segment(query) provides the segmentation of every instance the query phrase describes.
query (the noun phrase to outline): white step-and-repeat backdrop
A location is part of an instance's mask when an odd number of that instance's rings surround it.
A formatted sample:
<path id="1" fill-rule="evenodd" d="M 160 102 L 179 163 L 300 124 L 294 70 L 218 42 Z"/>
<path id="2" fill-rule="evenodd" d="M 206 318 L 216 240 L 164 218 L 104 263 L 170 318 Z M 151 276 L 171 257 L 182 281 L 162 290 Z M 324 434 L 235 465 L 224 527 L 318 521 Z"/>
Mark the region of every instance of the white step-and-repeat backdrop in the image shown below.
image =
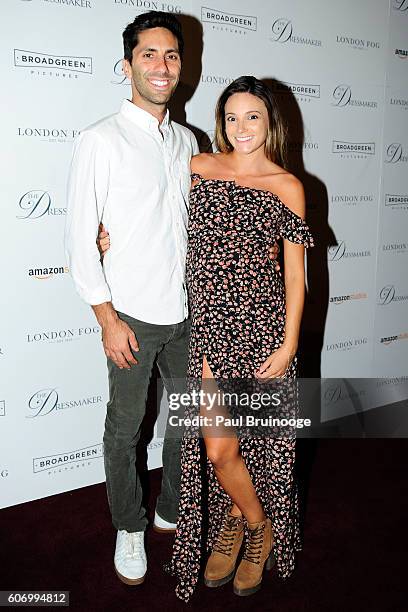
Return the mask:
<path id="1" fill-rule="evenodd" d="M 2 176 L 0 366 L 0 508 L 103 481 L 102 436 L 107 394 L 107 377 L 99 330 L 91 310 L 76 296 L 64 257 L 62 240 L 66 209 L 66 181 L 73 140 L 81 128 L 117 110 L 130 88 L 121 71 L 121 31 L 137 14 L 152 9 L 182 14 L 187 44 L 183 82 L 174 101 L 174 116 L 195 128 L 203 148 L 214 133 L 214 103 L 225 85 L 243 73 L 269 80 L 290 120 L 290 146 L 292 166 L 305 184 L 308 203 L 308 220 L 319 244 L 308 256 L 309 301 L 305 312 L 306 349 L 312 362 L 317 356 L 322 377 L 404 376 L 408 359 L 408 273 L 408 0 L 308 0 L 251 0 L 169 0 L 1 0 L 1 160 Z M 160 466 L 161 439 L 154 438 L 150 446 L 149 467 Z"/>

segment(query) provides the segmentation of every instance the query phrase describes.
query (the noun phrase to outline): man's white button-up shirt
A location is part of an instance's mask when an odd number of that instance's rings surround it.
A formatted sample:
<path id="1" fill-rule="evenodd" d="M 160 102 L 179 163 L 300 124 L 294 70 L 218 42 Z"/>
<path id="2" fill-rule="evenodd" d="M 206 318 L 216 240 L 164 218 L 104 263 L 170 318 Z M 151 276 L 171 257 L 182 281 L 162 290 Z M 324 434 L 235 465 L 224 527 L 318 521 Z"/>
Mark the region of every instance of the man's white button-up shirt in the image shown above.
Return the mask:
<path id="1" fill-rule="evenodd" d="M 98 122 L 82 131 L 75 143 L 68 185 L 68 205 L 65 244 L 70 269 L 77 291 L 86 302 L 93 305 L 111 301 L 115 309 L 142 321 L 155 324 L 173 324 L 183 321 L 188 315 L 187 294 L 185 286 L 185 267 L 190 179 L 190 158 L 198 152 L 197 140 L 189 129 L 169 120 L 168 113 L 160 125 L 157 119 L 128 100 L 124 100 L 120 112 Z M 100 221 L 110 234 L 110 247 L 101 264 L 96 239 Z"/>

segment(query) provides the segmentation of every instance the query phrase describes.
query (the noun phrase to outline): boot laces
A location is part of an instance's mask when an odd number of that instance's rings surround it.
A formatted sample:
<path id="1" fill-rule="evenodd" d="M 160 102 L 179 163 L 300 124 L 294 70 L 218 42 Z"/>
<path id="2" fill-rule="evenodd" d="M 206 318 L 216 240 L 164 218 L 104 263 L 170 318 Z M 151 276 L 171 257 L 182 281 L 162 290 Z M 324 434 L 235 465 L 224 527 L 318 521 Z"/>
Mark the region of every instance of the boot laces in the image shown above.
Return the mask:
<path id="1" fill-rule="evenodd" d="M 235 539 L 241 519 L 240 517 L 226 516 L 224 521 L 213 550 L 222 554 L 229 556 L 231 552 Z"/>
<path id="2" fill-rule="evenodd" d="M 252 530 L 249 530 L 249 535 L 245 549 L 243 559 L 255 564 L 260 564 L 260 560 L 263 547 L 263 543 L 264 535 L 265 524 L 262 524 Z"/>

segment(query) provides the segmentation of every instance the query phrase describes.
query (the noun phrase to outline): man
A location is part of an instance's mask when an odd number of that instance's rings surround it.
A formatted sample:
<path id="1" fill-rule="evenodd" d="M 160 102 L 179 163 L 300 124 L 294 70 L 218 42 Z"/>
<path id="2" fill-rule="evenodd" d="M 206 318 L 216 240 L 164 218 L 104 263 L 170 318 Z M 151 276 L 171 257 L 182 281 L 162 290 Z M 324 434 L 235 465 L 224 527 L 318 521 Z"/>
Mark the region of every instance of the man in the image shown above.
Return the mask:
<path id="1" fill-rule="evenodd" d="M 115 569 L 122 582 L 133 585 L 143 583 L 147 567 L 143 536 L 147 523 L 140 482 L 135 466 L 136 447 L 146 407 L 146 395 L 155 360 L 168 392 L 179 392 L 179 381 L 186 377 L 189 328 L 187 298 L 184 275 L 191 156 L 199 152 L 195 137 L 187 128 L 170 121 L 166 105 L 179 81 L 183 43 L 181 27 L 176 17 L 166 13 L 150 11 L 137 17 L 123 32 L 124 50 L 123 71 L 131 81 L 132 101 L 124 100 L 118 113 L 100 121 L 82 131 L 75 144 L 68 188 L 68 207 L 66 231 L 66 252 L 78 294 L 91 305 L 102 330 L 102 338 L 108 364 L 110 398 L 107 407 L 104 438 L 105 468 L 108 498 L 114 527 L 118 530 L 114 560 Z M 157 530 L 174 532 L 176 526 L 180 473 L 180 440 L 165 439 L 163 447 L 163 474 L 161 492 L 157 501 L 154 524 Z M 95 241 L 100 221 L 109 232 L 112 246 L 101 265 Z"/>

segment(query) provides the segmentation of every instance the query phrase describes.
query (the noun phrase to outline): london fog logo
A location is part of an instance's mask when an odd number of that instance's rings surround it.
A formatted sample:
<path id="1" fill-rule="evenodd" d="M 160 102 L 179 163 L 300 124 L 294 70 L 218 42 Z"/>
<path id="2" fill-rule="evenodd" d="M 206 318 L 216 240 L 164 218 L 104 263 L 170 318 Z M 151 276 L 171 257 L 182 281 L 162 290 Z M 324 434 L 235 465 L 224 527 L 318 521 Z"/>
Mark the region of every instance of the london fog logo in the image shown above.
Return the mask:
<path id="1" fill-rule="evenodd" d="M 359 50 L 379 50 L 381 46 L 379 42 L 347 35 L 337 34 L 336 37 L 336 42 L 337 44 Z"/>
<path id="2" fill-rule="evenodd" d="M 59 395 L 56 388 L 47 388 L 35 392 L 30 398 L 28 402 L 28 407 L 31 413 L 25 418 L 33 418 L 42 417 L 68 409 L 81 407 L 85 407 L 97 404 L 102 403 L 102 396 L 95 396 L 65 401 L 60 401 Z"/>
<path id="3" fill-rule="evenodd" d="M 404 12 L 408 10 L 408 0 L 393 0 L 392 4 L 392 8 L 397 11 Z"/>
<path id="4" fill-rule="evenodd" d="M 79 130 L 68 128 L 47 128 L 43 127 L 39 128 L 33 127 L 17 127 L 17 136 L 21 138 L 34 139 L 49 143 L 60 143 L 73 142 L 74 138 L 79 134 Z"/>
<path id="5" fill-rule="evenodd" d="M 375 101 L 358 99 L 353 97 L 351 87 L 345 84 L 341 84 L 336 86 L 332 94 L 332 106 L 343 108 L 344 107 L 354 107 L 368 109 L 375 109 L 378 107 L 378 103 Z"/>
<path id="6" fill-rule="evenodd" d="M 402 243 L 387 243 L 382 245 L 382 250 L 384 253 L 388 253 L 397 254 L 406 253 L 408 250 L 408 244 L 404 242 L 400 242 Z"/>
<path id="7" fill-rule="evenodd" d="M 207 7 L 201 7 L 201 22 L 212 24 L 212 29 L 216 30 L 245 35 L 250 31 L 257 31 L 257 17 L 253 16 L 227 12 Z"/>
<path id="8" fill-rule="evenodd" d="M 234 81 L 236 77 L 218 75 L 206 74 L 202 74 L 200 80 L 202 84 L 209 85 L 214 85 L 222 87 L 225 87 Z"/>
<path id="9" fill-rule="evenodd" d="M 26 68 L 30 69 L 30 74 L 38 76 L 49 76 L 67 78 L 78 78 L 80 74 L 88 75 L 92 75 L 92 57 L 69 56 L 46 54 L 41 52 L 26 50 L 14 49 L 14 65 L 18 68 Z"/>
<path id="10" fill-rule="evenodd" d="M 18 206 L 21 212 L 16 218 L 25 220 L 30 219 L 37 219 L 50 217 L 57 217 L 66 215 L 66 208 L 57 208 L 52 206 L 52 200 L 49 192 L 41 190 L 31 190 L 22 195 L 18 203 Z"/>
<path id="11" fill-rule="evenodd" d="M 408 295 L 403 295 L 398 292 L 395 286 L 390 284 L 385 286 L 380 290 L 378 300 L 378 305 L 386 306 L 394 302 L 402 302 L 408 300 Z"/>
<path id="12" fill-rule="evenodd" d="M 0 417 L 4 417 L 6 413 L 6 404 L 5 400 L 0 400 Z"/>
<path id="13" fill-rule="evenodd" d="M 344 240 L 340 240 L 337 245 L 332 246 L 328 247 L 328 261 L 332 262 L 336 262 L 342 260 L 352 259 L 353 260 L 361 258 L 371 257 L 371 250 L 350 250 L 348 249 Z"/>
<path id="14" fill-rule="evenodd" d="M 363 292 L 360 292 L 356 293 L 330 297 L 330 303 L 337 305 L 344 304 L 351 301 L 358 300 L 367 299 L 368 295 L 367 293 Z"/>
<path id="15" fill-rule="evenodd" d="M 48 471 L 49 474 L 64 471 L 72 470 L 77 468 L 89 466 L 91 460 L 99 459 L 103 457 L 103 445 L 100 443 L 95 445 L 58 454 L 33 458 L 33 473 L 38 473 Z"/>
<path id="16" fill-rule="evenodd" d="M 387 346 L 397 341 L 404 340 L 408 339 L 408 332 L 404 332 L 397 335 L 396 335 L 385 337 L 380 338 L 380 343 L 385 345 Z"/>
<path id="17" fill-rule="evenodd" d="M 375 142 L 356 142 L 344 141 L 332 140 L 332 154 L 339 154 L 343 158 L 364 159 L 370 156 L 375 155 Z"/>
<path id="18" fill-rule="evenodd" d="M 358 338 L 348 338 L 340 340 L 335 342 L 327 343 L 325 349 L 327 352 L 346 351 L 355 349 L 364 346 L 368 344 L 368 337 L 360 337 Z"/>
<path id="19" fill-rule="evenodd" d="M 370 204 L 374 202 L 374 196 L 370 194 L 334 194 L 329 198 L 332 204 L 340 205 L 350 207 L 352 207 L 364 204 Z"/>
<path id="20" fill-rule="evenodd" d="M 403 148 L 402 143 L 392 143 L 387 146 L 385 158 L 385 163 L 400 163 L 398 162 L 404 163 L 408 162 L 408 156 L 407 152 Z"/>
<path id="21" fill-rule="evenodd" d="M 56 4 L 62 6 L 67 6 L 77 8 L 92 8 L 91 1 L 89 0 L 38 0 L 36 1 L 46 2 L 52 4 Z M 29 2 L 34 1 L 35 3 L 35 0 L 24 0 L 22 1 Z"/>
<path id="22" fill-rule="evenodd" d="M 69 268 L 66 266 L 59 266 L 61 267 L 53 266 L 41 268 L 30 268 L 28 271 L 28 276 L 35 279 L 40 280 L 47 280 L 59 275 L 69 274 Z"/>
<path id="23" fill-rule="evenodd" d="M 288 43 L 304 45 L 308 46 L 321 47 L 323 42 L 319 39 L 311 38 L 307 35 L 295 33 L 292 21 L 286 18 L 282 17 L 274 21 L 271 27 L 271 34 L 270 41 L 283 44 Z"/>
<path id="24" fill-rule="evenodd" d="M 310 102 L 313 100 L 320 99 L 320 85 L 316 84 L 312 84 L 281 82 L 275 82 L 272 88 L 274 93 L 279 96 L 282 95 L 294 95 L 296 99 L 300 100 L 302 102 Z"/>
<path id="25" fill-rule="evenodd" d="M 113 0 L 113 4 L 119 6 L 125 6 L 133 9 L 137 9 L 137 13 L 149 11 L 147 10 L 161 11 L 173 13 L 181 13 L 182 9 L 180 5 L 174 4 L 167 2 L 160 2 L 152 0 Z"/>
<path id="26" fill-rule="evenodd" d="M 80 339 L 100 336 L 101 330 L 98 325 L 84 327 L 60 329 L 44 330 L 27 333 L 26 340 L 28 344 L 51 343 L 57 344 L 58 343 L 65 343 Z"/>
<path id="27" fill-rule="evenodd" d="M 408 210 L 408 194 L 385 194 L 385 206 L 391 208 L 391 210 Z"/>

